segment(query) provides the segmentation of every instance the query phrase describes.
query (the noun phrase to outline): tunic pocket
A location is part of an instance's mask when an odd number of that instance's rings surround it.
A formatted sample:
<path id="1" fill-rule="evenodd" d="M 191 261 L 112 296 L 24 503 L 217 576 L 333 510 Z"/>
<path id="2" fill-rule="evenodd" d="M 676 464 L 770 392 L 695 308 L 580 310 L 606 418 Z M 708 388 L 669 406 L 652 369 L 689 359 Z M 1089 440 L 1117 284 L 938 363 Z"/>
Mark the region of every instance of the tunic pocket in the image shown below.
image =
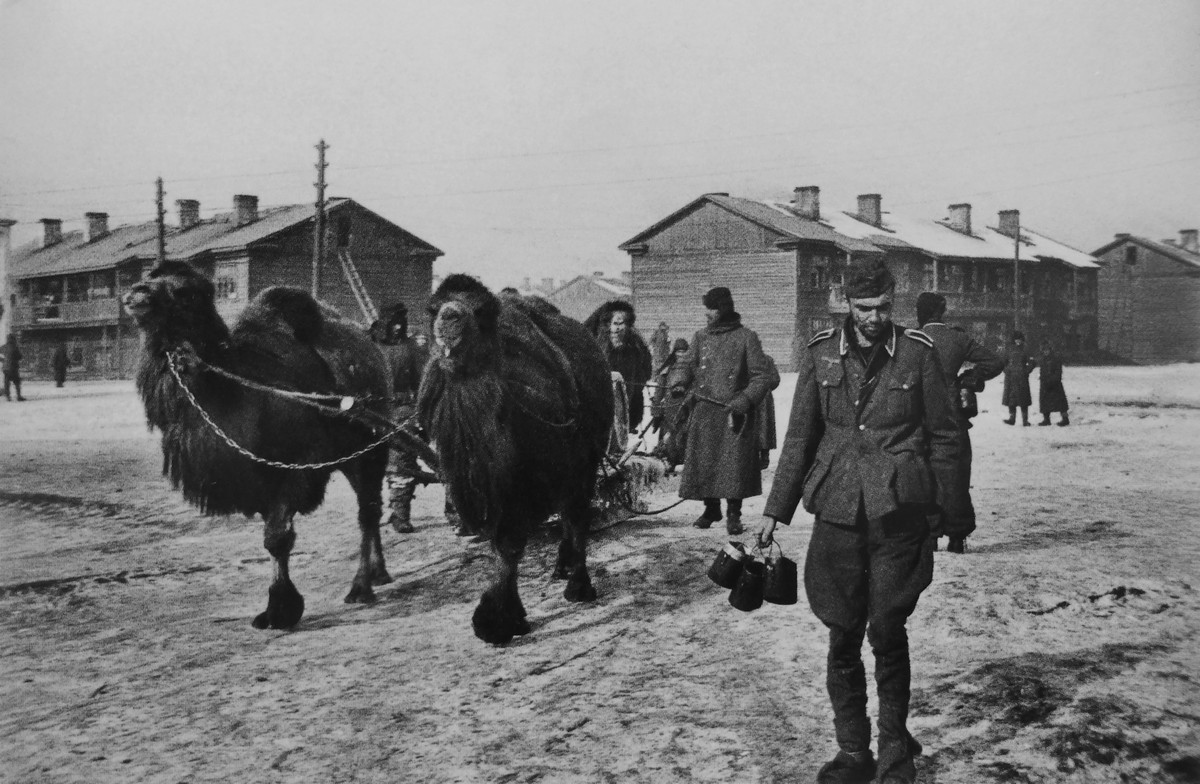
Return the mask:
<path id="1" fill-rule="evenodd" d="M 804 510 L 814 514 L 813 502 L 816 495 L 827 478 L 831 469 L 830 464 L 817 459 L 803 481 L 803 491 L 802 498 Z"/>
<path id="2" fill-rule="evenodd" d="M 843 403 L 845 396 L 843 389 L 844 379 L 844 367 L 839 363 L 831 364 L 819 371 L 817 377 L 821 398 L 822 410 L 825 420 L 839 424 L 845 424 L 846 420 Z"/>
<path id="3" fill-rule="evenodd" d="M 914 416 L 917 410 L 915 401 L 918 390 L 916 374 L 909 374 L 907 376 L 889 381 L 886 388 L 886 404 L 885 409 L 890 423 L 908 422 Z"/>

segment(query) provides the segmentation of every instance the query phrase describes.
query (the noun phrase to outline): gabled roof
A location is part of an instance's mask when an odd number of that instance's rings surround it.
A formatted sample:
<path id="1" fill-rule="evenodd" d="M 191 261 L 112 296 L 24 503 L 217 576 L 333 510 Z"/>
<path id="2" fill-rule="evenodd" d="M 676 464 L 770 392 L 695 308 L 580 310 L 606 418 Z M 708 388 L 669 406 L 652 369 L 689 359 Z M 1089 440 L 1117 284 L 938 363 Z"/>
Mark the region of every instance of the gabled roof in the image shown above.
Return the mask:
<path id="1" fill-rule="evenodd" d="M 1112 241 L 1092 252 L 1094 256 L 1100 256 L 1125 243 L 1132 243 L 1200 270 L 1200 255 L 1174 245 L 1131 235 L 1119 235 Z"/>
<path id="2" fill-rule="evenodd" d="M 714 204 L 747 220 L 792 240 L 828 243 L 850 253 L 881 253 L 891 250 L 910 250 L 934 257 L 999 260 L 1013 260 L 1014 239 L 988 226 L 967 236 L 937 220 L 915 218 L 884 212 L 881 227 L 860 220 L 854 213 L 832 211 L 815 220 L 799 216 L 788 203 L 766 200 L 760 201 L 719 194 L 706 194 L 622 244 L 619 249 L 628 251 L 706 202 Z M 1032 262 L 1057 260 L 1075 268 L 1095 268 L 1099 266 L 1093 256 L 1024 228 L 1021 232 L 1020 259 Z"/>
<path id="3" fill-rule="evenodd" d="M 771 202 L 759 201 L 722 194 L 705 194 L 620 245 L 619 249 L 627 251 L 693 211 L 704 203 L 711 203 L 749 221 L 781 235 L 788 240 L 828 243 L 848 252 L 878 254 L 882 251 L 870 243 L 840 234 L 822 222 L 802 218 L 785 207 Z"/>
<path id="4" fill-rule="evenodd" d="M 546 296 L 552 297 L 570 288 L 575 287 L 584 283 L 591 284 L 616 298 L 632 298 L 632 287 L 622 279 L 604 277 L 593 275 L 580 275 L 575 278 L 566 282 Z"/>
<path id="5" fill-rule="evenodd" d="M 65 233 L 62 242 L 43 249 L 40 242 L 29 243 L 15 250 L 10 261 L 11 275 L 18 279 L 110 269 L 123 262 L 134 259 L 153 260 L 157 254 L 157 222 L 118 227 L 93 242 L 87 242 L 82 232 Z M 205 253 L 234 250 L 267 240 L 277 234 L 313 219 L 315 206 L 310 204 L 260 208 L 257 220 L 238 227 L 232 212 L 215 215 L 187 229 L 169 228 L 164 239 L 167 258 L 190 259 Z M 385 222 L 391 223 L 346 197 L 327 200 L 326 213 L 329 214 L 346 205 L 352 204 Z M 424 252 L 442 255 L 440 250 L 397 226 L 391 224 Z"/>

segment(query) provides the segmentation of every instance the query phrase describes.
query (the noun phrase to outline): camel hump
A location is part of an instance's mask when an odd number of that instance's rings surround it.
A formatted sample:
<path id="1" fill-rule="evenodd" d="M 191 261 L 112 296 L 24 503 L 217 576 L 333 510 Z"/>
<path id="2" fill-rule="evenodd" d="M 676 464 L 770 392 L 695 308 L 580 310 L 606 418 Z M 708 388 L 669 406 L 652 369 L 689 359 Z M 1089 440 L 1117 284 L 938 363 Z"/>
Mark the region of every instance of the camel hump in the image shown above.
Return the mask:
<path id="1" fill-rule="evenodd" d="M 321 336 L 326 320 L 318 303 L 308 292 L 298 288 L 283 286 L 275 286 L 262 291 L 247 307 L 241 318 L 241 322 L 256 321 L 264 322 L 271 321 L 282 322 L 290 327 L 297 341 L 309 345 L 315 344 Z"/>

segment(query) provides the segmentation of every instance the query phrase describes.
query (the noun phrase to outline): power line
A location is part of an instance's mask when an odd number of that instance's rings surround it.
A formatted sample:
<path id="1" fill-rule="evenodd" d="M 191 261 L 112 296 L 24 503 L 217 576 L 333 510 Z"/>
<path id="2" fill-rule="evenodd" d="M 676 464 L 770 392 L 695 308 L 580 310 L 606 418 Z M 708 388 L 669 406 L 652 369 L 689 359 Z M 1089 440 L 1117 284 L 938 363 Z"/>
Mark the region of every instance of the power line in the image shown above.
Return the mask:
<path id="1" fill-rule="evenodd" d="M 793 136 L 802 133 L 815 133 L 810 129 L 796 129 L 745 135 L 627 145 L 474 156 L 393 163 L 351 164 L 339 167 L 342 171 L 359 171 L 459 163 L 475 163 L 494 160 L 524 159 L 666 148 Z M 1187 87 L 1196 88 L 1194 81 L 1175 84 L 1089 96 L 1066 101 L 1051 101 L 1025 104 L 1015 109 L 1011 107 L 999 108 L 976 112 L 948 112 L 943 116 L 957 118 L 999 115 L 1010 116 L 1015 111 L 1025 112 L 1042 107 L 1060 108 L 1067 106 L 1144 94 L 1158 93 Z M 296 175 L 304 171 L 298 168 L 255 173 L 244 173 L 173 179 L 173 183 L 182 184 L 234 179 L 259 178 Z M 143 182 L 128 182 L 31 191 L 14 191 L 9 196 L 42 195 L 79 192 L 138 186 Z M 874 127 L 876 122 L 867 122 L 825 126 L 818 133 Z M 1079 121 L 1070 119 L 1047 124 L 1058 125 Z M 1046 126 L 1033 125 L 1010 130 L 1015 131 Z M 1196 100 L 1195 95 L 1186 100 Z"/>

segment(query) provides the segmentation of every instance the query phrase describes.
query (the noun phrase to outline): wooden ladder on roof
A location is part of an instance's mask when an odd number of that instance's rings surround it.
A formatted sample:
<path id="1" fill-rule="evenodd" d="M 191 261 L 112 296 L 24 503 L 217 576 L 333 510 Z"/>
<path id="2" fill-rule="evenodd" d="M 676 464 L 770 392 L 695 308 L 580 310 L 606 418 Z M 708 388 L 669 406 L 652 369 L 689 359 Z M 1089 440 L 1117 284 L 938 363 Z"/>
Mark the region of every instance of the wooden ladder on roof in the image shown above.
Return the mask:
<path id="1" fill-rule="evenodd" d="M 343 273 L 355 297 L 368 325 L 372 324 L 379 320 L 379 313 L 357 270 L 355 265 L 350 255 L 348 247 L 342 246 L 337 249 L 337 254 L 340 261 Z"/>

